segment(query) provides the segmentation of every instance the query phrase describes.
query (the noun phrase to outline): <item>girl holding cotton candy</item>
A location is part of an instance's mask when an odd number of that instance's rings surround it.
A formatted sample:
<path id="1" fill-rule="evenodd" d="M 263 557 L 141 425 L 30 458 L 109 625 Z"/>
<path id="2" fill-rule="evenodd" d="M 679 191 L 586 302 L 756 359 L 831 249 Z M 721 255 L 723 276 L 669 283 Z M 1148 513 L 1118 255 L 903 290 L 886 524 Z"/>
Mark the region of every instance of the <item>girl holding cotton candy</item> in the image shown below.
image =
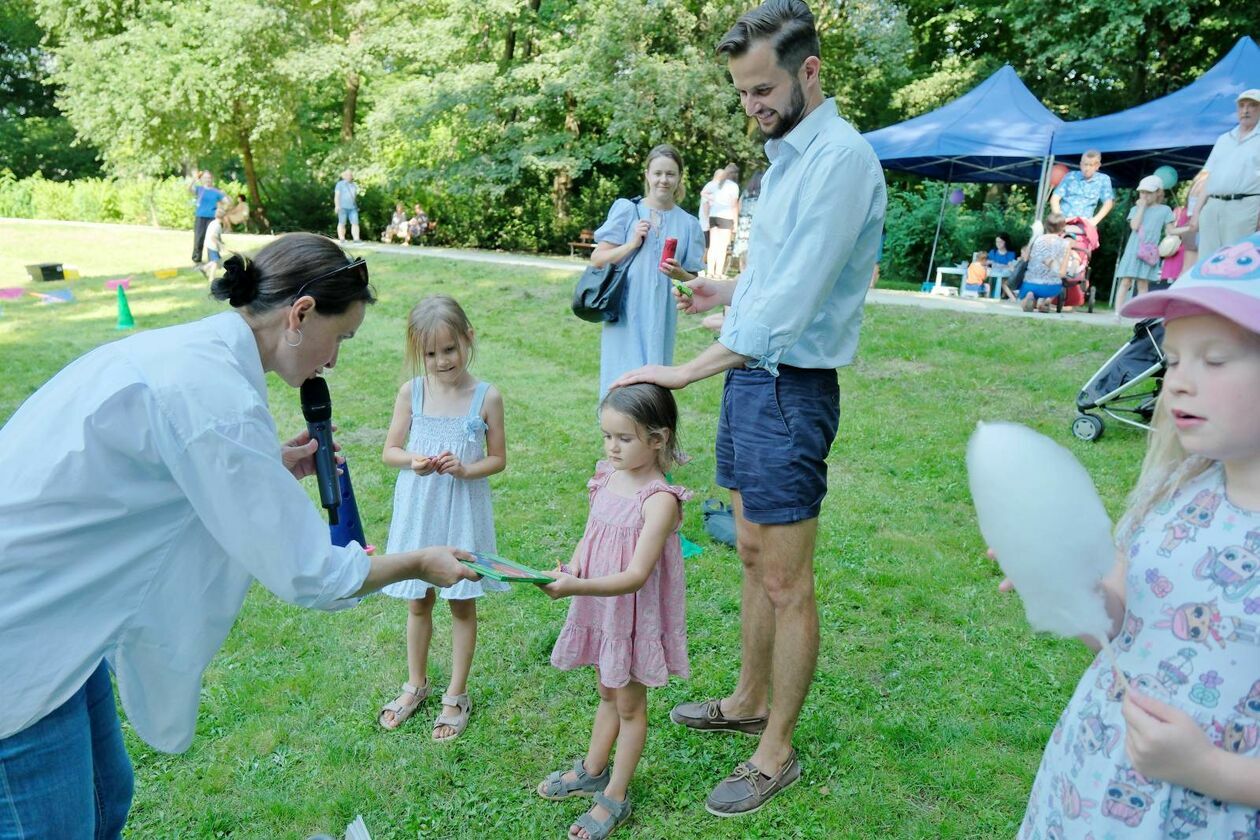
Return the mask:
<path id="1" fill-rule="evenodd" d="M 1138 297 L 1124 307 L 1124 316 L 1165 318 L 1167 370 L 1139 480 L 1116 534 L 1119 549 L 1113 570 L 1094 578 L 1092 590 L 1066 600 L 1046 597 L 1036 571 L 1005 562 L 1003 552 L 1020 553 L 1021 545 L 994 526 L 995 503 L 976 489 L 985 476 L 983 463 L 972 463 L 978 443 L 991 444 L 998 433 L 983 425 L 968 456 L 982 529 L 1023 601 L 1033 626 L 1066 634 L 1087 633 L 1101 621 L 1110 621 L 1108 647 L 1087 670 L 1053 732 L 1031 793 L 1019 838 L 1260 838 L 1260 427 L 1255 410 L 1260 398 L 1260 233 L 1207 257 L 1171 289 Z M 1066 591 L 1065 578 L 1088 579 L 1088 572 L 1072 568 L 1073 556 L 1046 576 Z M 1095 542 L 1082 553 L 1105 554 L 1110 547 Z"/>

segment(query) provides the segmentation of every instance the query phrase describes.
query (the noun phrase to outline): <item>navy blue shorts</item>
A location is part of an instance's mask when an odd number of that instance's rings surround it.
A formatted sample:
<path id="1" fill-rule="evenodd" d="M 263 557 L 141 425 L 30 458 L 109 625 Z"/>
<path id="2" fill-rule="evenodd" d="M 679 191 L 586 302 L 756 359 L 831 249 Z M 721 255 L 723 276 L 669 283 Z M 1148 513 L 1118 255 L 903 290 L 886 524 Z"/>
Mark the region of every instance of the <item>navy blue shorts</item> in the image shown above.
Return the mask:
<path id="1" fill-rule="evenodd" d="M 726 373 L 716 441 L 716 483 L 741 494 L 745 519 L 756 524 L 788 524 L 817 517 L 827 490 L 827 457 L 836 434 L 839 420 L 839 388 L 835 369 L 806 369 L 780 365 L 778 378 L 762 369 L 733 369 Z"/>

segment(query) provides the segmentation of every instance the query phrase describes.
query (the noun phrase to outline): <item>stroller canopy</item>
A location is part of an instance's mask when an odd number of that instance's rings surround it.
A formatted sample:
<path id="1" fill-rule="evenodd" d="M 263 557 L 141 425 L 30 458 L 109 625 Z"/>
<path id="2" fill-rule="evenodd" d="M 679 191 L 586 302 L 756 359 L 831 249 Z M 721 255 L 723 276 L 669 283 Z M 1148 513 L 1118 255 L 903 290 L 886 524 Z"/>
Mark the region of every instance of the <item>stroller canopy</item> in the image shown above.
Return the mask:
<path id="1" fill-rule="evenodd" d="M 865 134 L 885 168 L 953 182 L 1037 183 L 1042 172 L 1044 159 L 1050 152 L 1052 135 L 1064 123 L 1033 96 L 1008 63 L 963 96 L 929 113 Z"/>

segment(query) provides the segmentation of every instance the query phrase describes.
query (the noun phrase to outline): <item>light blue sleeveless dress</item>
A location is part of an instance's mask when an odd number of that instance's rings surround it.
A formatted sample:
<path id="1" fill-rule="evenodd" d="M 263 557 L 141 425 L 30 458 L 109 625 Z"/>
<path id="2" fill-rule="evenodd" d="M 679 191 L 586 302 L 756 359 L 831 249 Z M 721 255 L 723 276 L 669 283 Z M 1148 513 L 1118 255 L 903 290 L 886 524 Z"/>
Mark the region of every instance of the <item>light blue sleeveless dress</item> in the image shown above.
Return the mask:
<path id="1" fill-rule="evenodd" d="M 1174 214 L 1167 205 L 1159 204 L 1146 208 L 1139 231 L 1131 231 L 1115 272 L 1117 278 L 1129 277 L 1149 281 L 1156 281 L 1160 280 L 1161 260 L 1152 265 L 1138 259 L 1138 249 L 1143 242 L 1157 246 L 1164 235 L 1165 226 L 1174 220 Z M 1137 207 L 1130 209 L 1127 219 L 1131 221 L 1137 213 Z"/>
<path id="2" fill-rule="evenodd" d="M 490 486 L 487 478 L 468 480 L 433 473 L 421 477 L 409 469 L 401 469 L 396 482 L 387 553 L 410 551 L 430 546 L 447 545 L 471 551 L 495 552 L 496 544 Z M 412 417 L 407 446 L 408 451 L 432 455 L 450 450 L 467 465 L 484 458 L 487 427 L 480 414 L 489 383 L 478 383 L 466 414 L 461 416 L 432 416 L 424 414 L 424 377 L 412 380 Z M 438 589 L 441 598 L 459 600 L 479 597 L 486 591 L 506 591 L 510 585 L 484 578 L 480 581 L 461 580 L 453 586 Z M 420 580 L 406 580 L 383 587 L 384 594 L 403 599 L 422 599 L 432 585 Z"/>
<path id="3" fill-rule="evenodd" d="M 641 202 L 637 204 L 627 199 L 618 199 L 611 207 L 607 220 L 594 233 L 595 241 L 621 245 L 629 241 L 631 228 L 640 220 L 646 219 L 654 224 L 637 254 L 625 256 L 623 262 L 633 259 L 627 275 L 622 317 L 616 323 L 604 323 L 601 338 L 600 399 L 604 397 L 612 383 L 624 373 L 647 364 L 672 364 L 677 318 L 677 311 L 670 278 L 659 270 L 665 239 L 674 238 L 678 240 L 675 258 L 686 270 L 696 273 L 704 264 L 703 235 L 696 217 L 676 206 L 667 211 L 653 210 Z"/>

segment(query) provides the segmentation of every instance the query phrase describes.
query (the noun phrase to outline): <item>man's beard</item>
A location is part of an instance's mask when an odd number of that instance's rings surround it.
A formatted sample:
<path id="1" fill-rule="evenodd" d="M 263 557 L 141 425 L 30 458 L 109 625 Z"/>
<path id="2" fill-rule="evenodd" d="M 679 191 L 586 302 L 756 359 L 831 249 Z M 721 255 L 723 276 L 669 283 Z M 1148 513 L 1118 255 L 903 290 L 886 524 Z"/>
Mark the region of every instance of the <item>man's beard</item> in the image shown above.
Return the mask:
<path id="1" fill-rule="evenodd" d="M 792 82 L 792 89 L 788 109 L 779 113 L 779 120 L 770 131 L 762 130 L 763 136 L 767 139 L 780 139 L 798 125 L 802 118 L 805 107 L 805 101 L 802 87 L 795 77 Z"/>

